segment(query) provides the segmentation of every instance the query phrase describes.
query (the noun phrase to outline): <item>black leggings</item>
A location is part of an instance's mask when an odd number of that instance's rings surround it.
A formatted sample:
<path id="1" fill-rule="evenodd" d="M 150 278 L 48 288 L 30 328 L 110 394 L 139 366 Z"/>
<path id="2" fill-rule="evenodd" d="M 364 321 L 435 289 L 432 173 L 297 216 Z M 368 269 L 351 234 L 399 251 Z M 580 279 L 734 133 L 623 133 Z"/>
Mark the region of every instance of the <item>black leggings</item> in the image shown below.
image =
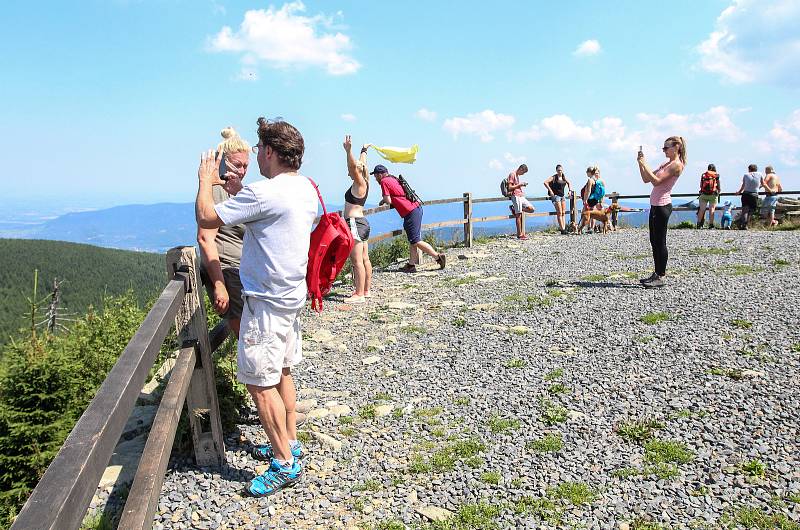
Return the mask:
<path id="1" fill-rule="evenodd" d="M 649 235 L 654 259 L 655 271 L 659 276 L 664 276 L 666 272 L 666 268 L 668 257 L 668 251 L 666 241 L 666 235 L 668 226 L 668 222 L 672 212 L 672 203 L 661 206 L 655 206 L 651 205 L 649 216 Z"/>

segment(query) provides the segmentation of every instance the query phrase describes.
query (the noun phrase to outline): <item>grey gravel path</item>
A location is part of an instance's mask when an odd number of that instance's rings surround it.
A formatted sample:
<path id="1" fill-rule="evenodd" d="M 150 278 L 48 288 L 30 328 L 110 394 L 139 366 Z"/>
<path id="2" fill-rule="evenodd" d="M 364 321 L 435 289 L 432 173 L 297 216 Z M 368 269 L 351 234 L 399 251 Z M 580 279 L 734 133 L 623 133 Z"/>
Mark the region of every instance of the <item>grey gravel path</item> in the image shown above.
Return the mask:
<path id="1" fill-rule="evenodd" d="M 663 290 L 644 290 L 637 281 L 652 271 L 646 230 L 630 229 L 606 235 L 566 236 L 536 233 L 525 243 L 503 237 L 468 249 L 449 249 L 447 270 L 439 271 L 431 263 L 418 275 L 376 272 L 372 299 L 364 306 L 346 306 L 334 295 L 321 316 L 308 314 L 304 321 L 306 360 L 296 375 L 300 396 L 312 417 L 303 430 L 309 451 L 304 482 L 269 499 L 249 499 L 239 494 L 257 465 L 246 453 L 250 443 L 265 440 L 255 419 L 227 437 L 229 467 L 223 471 L 201 470 L 175 459 L 165 480 L 155 528 L 396 528 L 411 527 L 482 502 L 496 528 L 642 528 L 647 521 L 669 528 L 716 528 L 749 514 L 800 523 L 800 309 L 800 232 L 669 231 L 669 285 Z M 634 419 L 653 422 L 649 440 L 633 441 L 617 432 Z M 675 458 L 675 454 L 654 451 L 656 440 L 684 450 L 686 463 L 657 462 L 658 457 Z M 538 452 L 533 442 L 548 434 L 563 445 L 555 452 Z M 567 501 L 565 491 L 584 493 Z"/>

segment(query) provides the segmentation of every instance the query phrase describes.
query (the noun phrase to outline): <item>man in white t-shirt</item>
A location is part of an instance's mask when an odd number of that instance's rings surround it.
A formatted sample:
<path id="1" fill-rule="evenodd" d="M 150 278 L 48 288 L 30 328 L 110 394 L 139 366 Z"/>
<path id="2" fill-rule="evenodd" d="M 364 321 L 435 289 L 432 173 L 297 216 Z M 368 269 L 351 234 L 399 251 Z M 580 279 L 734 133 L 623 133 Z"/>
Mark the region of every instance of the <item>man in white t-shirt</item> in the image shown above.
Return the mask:
<path id="1" fill-rule="evenodd" d="M 246 490 L 249 494 L 259 497 L 269 495 L 300 480 L 303 472 L 300 459 L 304 452 L 297 438 L 295 420 L 296 391 L 290 369 L 302 360 L 302 339 L 299 315 L 305 303 L 307 291 L 306 274 L 311 228 L 317 213 L 318 197 L 309 179 L 299 174 L 304 148 L 303 138 L 297 129 L 287 122 L 258 119 L 259 142 L 255 148 L 260 172 L 266 179 L 244 187 L 228 200 L 214 206 L 211 187 L 218 180 L 219 161 L 211 150 L 203 156 L 198 174 L 199 184 L 196 207 L 198 225 L 204 228 L 215 228 L 223 225 L 244 224 L 245 231 L 240 268 L 243 304 L 237 359 L 237 379 L 245 384 L 253 399 L 270 444 L 253 447 L 253 457 L 271 462 L 267 471 L 251 480 Z"/>

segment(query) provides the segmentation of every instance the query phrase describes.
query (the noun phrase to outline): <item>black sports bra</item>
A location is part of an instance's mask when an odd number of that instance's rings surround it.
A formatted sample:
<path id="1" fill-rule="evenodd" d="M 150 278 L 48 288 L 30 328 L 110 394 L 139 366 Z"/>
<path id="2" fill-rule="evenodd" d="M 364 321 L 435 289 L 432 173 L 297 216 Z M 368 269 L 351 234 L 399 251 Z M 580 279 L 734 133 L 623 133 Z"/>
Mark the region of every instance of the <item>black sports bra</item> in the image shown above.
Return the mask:
<path id="1" fill-rule="evenodd" d="M 360 206 L 364 206 L 366 202 L 368 196 L 369 190 L 369 183 L 367 183 L 367 190 L 363 198 L 359 198 L 355 197 L 352 193 L 352 185 L 346 190 L 344 197 L 345 202 L 351 204 Z"/>

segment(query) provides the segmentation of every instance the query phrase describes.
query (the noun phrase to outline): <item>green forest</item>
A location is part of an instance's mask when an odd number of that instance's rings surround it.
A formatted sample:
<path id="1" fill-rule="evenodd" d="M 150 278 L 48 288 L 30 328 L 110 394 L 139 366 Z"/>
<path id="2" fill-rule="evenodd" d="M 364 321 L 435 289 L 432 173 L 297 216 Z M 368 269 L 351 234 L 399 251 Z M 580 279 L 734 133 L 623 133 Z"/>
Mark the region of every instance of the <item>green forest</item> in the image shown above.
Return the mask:
<path id="1" fill-rule="evenodd" d="M 132 289 L 138 303 L 142 305 L 159 293 L 166 283 L 165 257 L 159 254 L 102 248 L 89 245 L 44 240 L 0 239 L 0 347 L 17 334 L 21 328 L 30 328 L 30 308 L 27 301 L 33 294 L 34 270 L 38 269 L 37 299 L 41 300 L 46 298 L 53 288 L 53 281 L 57 278 L 60 284 L 61 296 L 60 310 L 74 318 L 83 315 L 90 306 L 98 307 L 106 296 L 120 295 Z M 39 320 L 44 319 L 45 307 Z"/>

